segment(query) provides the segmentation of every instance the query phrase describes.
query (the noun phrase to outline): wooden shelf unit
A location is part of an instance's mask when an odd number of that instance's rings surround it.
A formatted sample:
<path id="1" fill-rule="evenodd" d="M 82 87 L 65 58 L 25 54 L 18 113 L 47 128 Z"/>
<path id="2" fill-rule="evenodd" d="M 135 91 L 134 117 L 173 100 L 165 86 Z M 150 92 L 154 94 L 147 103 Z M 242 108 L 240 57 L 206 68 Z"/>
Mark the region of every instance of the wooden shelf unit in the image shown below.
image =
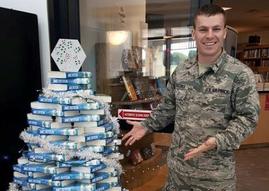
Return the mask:
<path id="1" fill-rule="evenodd" d="M 247 65 L 256 73 L 260 73 L 267 72 L 269 71 L 269 43 L 268 45 L 264 44 L 265 45 L 261 45 L 247 46 L 244 48 L 243 53 L 240 59 Z"/>

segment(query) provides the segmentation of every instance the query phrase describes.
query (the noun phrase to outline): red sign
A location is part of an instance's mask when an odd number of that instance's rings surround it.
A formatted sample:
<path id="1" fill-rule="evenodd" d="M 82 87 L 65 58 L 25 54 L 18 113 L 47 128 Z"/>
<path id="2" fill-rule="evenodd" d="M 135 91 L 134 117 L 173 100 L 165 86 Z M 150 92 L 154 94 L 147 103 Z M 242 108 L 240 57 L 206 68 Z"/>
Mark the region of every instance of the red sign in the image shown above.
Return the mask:
<path id="1" fill-rule="evenodd" d="M 269 95 L 266 95 L 265 104 L 265 110 L 267 110 L 268 112 L 269 108 Z"/>
<path id="2" fill-rule="evenodd" d="M 139 110 L 123 109 L 118 109 L 118 118 L 121 119 L 135 120 L 139 121 L 143 120 L 148 117 L 150 116 L 151 110 Z"/>

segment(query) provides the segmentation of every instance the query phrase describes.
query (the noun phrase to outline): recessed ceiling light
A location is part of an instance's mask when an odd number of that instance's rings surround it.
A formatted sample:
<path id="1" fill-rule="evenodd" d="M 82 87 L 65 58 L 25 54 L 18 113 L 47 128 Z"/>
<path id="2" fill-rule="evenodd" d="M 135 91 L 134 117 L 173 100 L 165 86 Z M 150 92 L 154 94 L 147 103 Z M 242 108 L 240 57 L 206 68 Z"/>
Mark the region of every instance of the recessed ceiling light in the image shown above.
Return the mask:
<path id="1" fill-rule="evenodd" d="M 232 9 L 232 7 L 222 7 L 224 10 L 225 11 Z"/>

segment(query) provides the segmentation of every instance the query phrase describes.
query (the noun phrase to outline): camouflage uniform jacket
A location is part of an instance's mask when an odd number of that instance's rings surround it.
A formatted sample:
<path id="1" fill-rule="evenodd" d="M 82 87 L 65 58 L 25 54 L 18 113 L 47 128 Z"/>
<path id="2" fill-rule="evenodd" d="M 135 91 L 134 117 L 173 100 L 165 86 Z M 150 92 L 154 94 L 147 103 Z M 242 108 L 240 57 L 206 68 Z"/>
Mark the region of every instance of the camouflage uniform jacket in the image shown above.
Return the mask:
<path id="1" fill-rule="evenodd" d="M 224 51 L 215 63 L 203 74 L 199 75 L 197 60 L 187 61 L 183 64 L 179 65 L 173 73 L 167 85 L 167 92 L 162 101 L 147 120 L 143 121 L 142 125 L 151 131 L 155 130 L 157 131 L 163 128 L 168 124 L 175 121 L 172 137 L 172 141 L 167 158 L 168 167 L 182 176 L 196 178 L 200 180 L 222 181 L 235 178 L 233 150 L 238 149 L 242 141 L 249 135 L 253 133 L 258 119 L 259 107 L 259 97 L 256 88 L 255 78 L 251 70 L 245 65 L 238 60 L 230 56 Z M 184 156 L 190 149 L 198 146 L 204 142 L 209 137 L 215 137 L 217 141 L 217 148 L 204 153 L 200 156 L 186 161 L 183 160 Z"/>

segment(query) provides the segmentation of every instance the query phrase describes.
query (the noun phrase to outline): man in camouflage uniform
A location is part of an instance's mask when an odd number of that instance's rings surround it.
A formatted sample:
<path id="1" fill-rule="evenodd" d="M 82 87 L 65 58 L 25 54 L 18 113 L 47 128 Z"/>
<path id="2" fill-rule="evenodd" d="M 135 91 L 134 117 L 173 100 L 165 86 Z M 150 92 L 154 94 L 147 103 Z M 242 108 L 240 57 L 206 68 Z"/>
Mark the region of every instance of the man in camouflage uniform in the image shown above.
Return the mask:
<path id="1" fill-rule="evenodd" d="M 198 54 L 196 58 L 178 66 L 172 75 L 167 86 L 167 93 L 162 101 L 152 113 L 150 117 L 141 123 L 137 122 L 128 122 L 134 125 L 131 131 L 126 134 L 122 139 L 126 141 L 126 145 L 132 144 L 137 140 L 141 139 L 146 133 L 161 129 L 174 120 L 175 124 L 174 131 L 172 135 L 172 142 L 168 153 L 167 160 L 169 171 L 167 182 L 163 190 L 172 191 L 186 190 L 201 191 L 205 190 L 224 191 L 231 191 L 235 190 L 235 165 L 233 151 L 239 148 L 241 142 L 254 131 L 258 119 L 259 107 L 259 98 L 256 89 L 256 85 L 253 73 L 248 67 L 236 59 L 228 55 L 223 48 L 223 43 L 226 36 L 225 12 L 219 7 L 215 5 L 206 5 L 199 9 L 195 17 L 193 36 L 196 42 Z"/>

